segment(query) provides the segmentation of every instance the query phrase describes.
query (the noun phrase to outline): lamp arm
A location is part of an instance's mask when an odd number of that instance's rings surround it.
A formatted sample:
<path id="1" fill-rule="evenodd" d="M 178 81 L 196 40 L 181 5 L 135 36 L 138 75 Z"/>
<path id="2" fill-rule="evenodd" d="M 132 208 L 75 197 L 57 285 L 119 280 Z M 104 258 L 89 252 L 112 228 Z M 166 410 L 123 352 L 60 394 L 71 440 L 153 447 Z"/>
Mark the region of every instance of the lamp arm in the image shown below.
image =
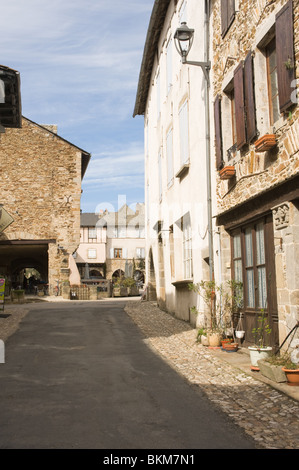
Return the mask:
<path id="1" fill-rule="evenodd" d="M 208 84 L 209 87 L 209 73 L 208 73 L 211 67 L 211 65 L 210 61 L 206 62 L 187 61 L 186 59 L 181 61 L 183 62 L 182 63 L 189 65 L 191 65 L 200 66 L 202 69 Z"/>

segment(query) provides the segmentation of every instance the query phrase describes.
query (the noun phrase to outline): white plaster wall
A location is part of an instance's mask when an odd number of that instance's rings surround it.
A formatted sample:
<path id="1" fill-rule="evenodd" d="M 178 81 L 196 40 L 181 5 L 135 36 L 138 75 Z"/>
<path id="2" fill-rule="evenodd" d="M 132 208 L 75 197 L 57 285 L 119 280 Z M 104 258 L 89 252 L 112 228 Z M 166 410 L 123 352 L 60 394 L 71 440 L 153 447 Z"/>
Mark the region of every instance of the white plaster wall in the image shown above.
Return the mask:
<path id="1" fill-rule="evenodd" d="M 158 53 L 152 72 L 152 85 L 150 89 L 145 116 L 145 171 L 147 232 L 146 239 L 147 254 L 152 246 L 156 276 L 157 294 L 161 286 L 161 280 L 159 274 L 157 233 L 153 228 L 159 219 L 164 222 L 162 230 L 164 266 L 166 308 L 182 318 L 189 319 L 189 308 L 198 301 L 192 293 L 176 289 L 171 282 L 183 280 L 183 256 L 182 233 L 176 222 L 189 211 L 191 219 L 192 231 L 193 282 L 198 282 L 209 277 L 208 264 L 202 259 L 208 256 L 206 161 L 206 138 L 204 96 L 204 76 L 201 68 L 197 66 L 183 65 L 173 43 L 172 58 L 172 73 L 173 81 L 171 89 L 167 95 L 166 68 L 166 45 L 179 25 L 179 10 L 182 2 L 178 2 L 176 10 L 173 1 L 168 12 L 160 40 Z M 167 188 L 167 179 L 166 135 L 171 126 L 173 130 L 173 157 L 174 175 L 180 170 L 180 153 L 179 108 L 186 98 L 188 100 L 189 118 L 189 145 L 190 165 L 188 174 L 182 179 L 175 178 L 172 186 Z M 203 41 L 204 22 L 204 12 L 196 0 L 189 0 L 187 8 L 187 25 L 195 30 L 194 42 L 187 60 L 204 61 Z M 175 275 L 171 277 L 170 264 L 169 234 L 168 228 L 173 225 L 175 260 Z M 156 79 L 158 71 L 160 76 L 161 101 L 160 106 L 161 113 L 157 119 L 157 83 Z M 158 156 L 160 151 L 162 159 L 162 200 L 159 199 L 159 177 Z"/>

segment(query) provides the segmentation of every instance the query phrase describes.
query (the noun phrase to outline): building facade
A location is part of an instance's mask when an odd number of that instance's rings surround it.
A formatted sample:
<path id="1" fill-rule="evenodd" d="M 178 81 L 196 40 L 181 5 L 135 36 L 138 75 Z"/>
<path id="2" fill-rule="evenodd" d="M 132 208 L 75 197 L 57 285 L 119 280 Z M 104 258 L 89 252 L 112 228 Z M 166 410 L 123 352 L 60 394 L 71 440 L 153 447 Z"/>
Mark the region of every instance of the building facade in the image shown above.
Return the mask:
<path id="1" fill-rule="evenodd" d="M 205 323 L 206 313 L 202 301 L 188 289 L 188 284 L 213 279 L 219 286 L 230 280 L 243 282 L 243 305 L 234 322 L 242 321 L 245 332 L 245 344 L 251 345 L 254 340 L 252 332 L 261 310 L 265 311 L 271 328 L 270 345 L 279 346 L 298 320 L 298 165 L 299 132 L 297 94 L 299 46 L 298 35 L 298 0 L 252 0 L 215 0 L 200 2 L 189 0 L 161 0 L 154 3 L 143 54 L 135 105 L 134 115 L 144 115 L 145 141 L 146 254 L 148 299 L 157 298 L 159 305 L 183 319 L 193 321 L 190 306 L 197 306 L 197 324 Z M 194 30 L 193 45 L 184 64 L 173 45 L 177 29 L 183 22 Z M 206 77 L 202 67 L 196 67 L 195 61 L 210 61 L 211 67 Z"/>
<path id="2" fill-rule="evenodd" d="M 144 220 L 144 204 L 138 203 L 135 210 L 133 210 L 125 204 L 116 212 L 108 212 L 107 210 L 98 214 L 86 213 L 81 213 L 81 227 L 80 244 L 74 256 L 80 275 L 80 280 L 75 284 L 96 282 L 102 279 L 112 280 L 121 277 L 133 277 L 137 281 L 144 282 L 145 233 Z"/>
<path id="3" fill-rule="evenodd" d="M 196 283 L 203 279 L 209 279 L 213 264 L 213 253 L 210 249 L 209 238 L 212 232 L 211 203 L 208 184 L 210 168 L 209 157 L 209 126 L 205 114 L 205 105 L 210 99 L 206 89 L 206 80 L 202 68 L 182 63 L 181 58 L 176 49 L 174 37 L 177 29 L 184 22 L 196 30 L 190 58 L 203 61 L 208 59 L 208 20 L 204 1 L 155 1 L 150 21 L 140 72 L 134 115 L 144 115 L 145 139 L 145 155 L 146 245 L 147 291 L 149 299 L 157 298 L 159 306 L 173 313 L 179 318 L 194 322 L 190 309 L 199 302 L 194 293 L 189 290 L 189 283 Z"/>
<path id="4" fill-rule="evenodd" d="M 265 309 L 271 329 L 271 346 L 279 346 L 299 319 L 299 283 L 298 279 L 299 259 L 298 231 L 299 219 L 299 157 L 299 129 L 297 96 L 299 47 L 299 1 L 279 0 L 275 1 L 257 0 L 251 2 L 215 0 L 212 4 L 213 38 L 213 68 L 215 140 L 215 160 L 217 171 L 217 184 L 215 196 L 217 200 L 217 223 L 221 244 L 221 279 L 233 278 L 243 282 L 244 304 L 241 316 L 247 344 L 254 343 L 252 330 L 256 323 L 256 318 L 261 309 Z"/>
<path id="5" fill-rule="evenodd" d="M 24 269 L 33 268 L 39 272 L 41 280 L 49 294 L 60 293 L 62 285 L 69 283 L 71 275 L 77 271 L 72 254 L 77 249 L 80 239 L 80 211 L 81 183 L 91 155 L 57 135 L 55 127 L 39 125 L 23 116 L 21 129 L 8 128 L 0 137 L 1 185 L 1 203 L 14 220 L 0 235 L 0 271 L 12 287 L 24 287 Z"/>

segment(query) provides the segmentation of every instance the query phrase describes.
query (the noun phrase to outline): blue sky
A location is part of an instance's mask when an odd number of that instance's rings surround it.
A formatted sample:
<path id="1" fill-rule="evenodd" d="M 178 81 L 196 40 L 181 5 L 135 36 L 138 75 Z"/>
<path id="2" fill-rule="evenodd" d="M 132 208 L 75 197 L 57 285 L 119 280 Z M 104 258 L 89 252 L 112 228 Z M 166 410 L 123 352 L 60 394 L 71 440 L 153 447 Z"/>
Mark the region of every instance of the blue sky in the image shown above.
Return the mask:
<path id="1" fill-rule="evenodd" d="M 137 202 L 144 202 L 144 171 L 143 116 L 132 118 L 145 39 L 154 0 L 42 0 L 10 0 L 1 4 L 1 64 L 18 70 L 21 74 L 22 112 L 24 116 L 40 124 L 57 124 L 59 135 L 93 155 L 83 181 L 83 190 L 81 205 L 83 212 L 92 212 L 109 204 L 117 210 L 120 201 L 132 205 Z"/>

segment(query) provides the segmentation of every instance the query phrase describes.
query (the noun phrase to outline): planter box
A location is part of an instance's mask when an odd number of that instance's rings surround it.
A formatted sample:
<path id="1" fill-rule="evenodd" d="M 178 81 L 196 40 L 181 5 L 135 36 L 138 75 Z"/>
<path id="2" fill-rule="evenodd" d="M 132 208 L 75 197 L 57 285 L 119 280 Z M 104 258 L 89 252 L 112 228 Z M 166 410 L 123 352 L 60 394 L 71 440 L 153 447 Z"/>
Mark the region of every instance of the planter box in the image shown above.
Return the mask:
<path id="1" fill-rule="evenodd" d="M 227 166 L 223 168 L 219 171 L 219 173 L 220 179 L 224 180 L 233 178 L 235 175 L 236 171 L 234 166 Z"/>
<path id="2" fill-rule="evenodd" d="M 269 150 L 273 148 L 277 145 L 276 138 L 277 137 L 273 134 L 265 134 L 265 135 L 258 139 L 255 143 L 255 151 L 258 152 L 264 152 Z"/>
<path id="3" fill-rule="evenodd" d="M 268 362 L 263 360 L 259 360 L 258 362 L 258 366 L 262 375 L 271 380 L 278 383 L 286 382 L 287 380 L 286 376 L 281 367 L 282 366 L 273 365 Z"/>

